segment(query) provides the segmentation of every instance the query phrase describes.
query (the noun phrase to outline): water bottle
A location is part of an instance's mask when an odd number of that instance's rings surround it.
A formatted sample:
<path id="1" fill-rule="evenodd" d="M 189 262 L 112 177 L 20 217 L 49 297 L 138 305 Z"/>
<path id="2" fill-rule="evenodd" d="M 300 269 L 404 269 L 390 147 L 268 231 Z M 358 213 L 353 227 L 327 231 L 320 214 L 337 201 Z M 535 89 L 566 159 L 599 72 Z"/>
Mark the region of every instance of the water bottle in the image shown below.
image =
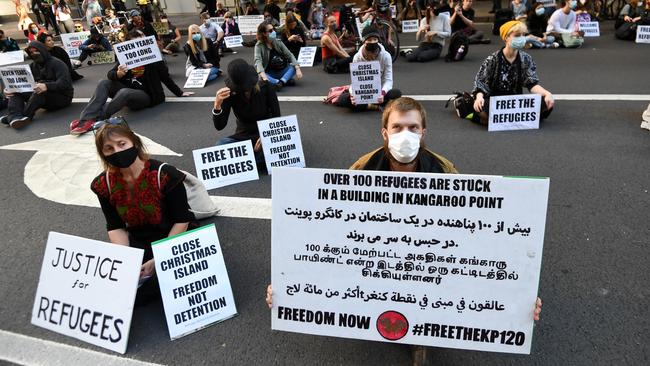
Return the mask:
<path id="1" fill-rule="evenodd" d="M 458 48 L 458 49 L 455 56 L 455 61 L 460 61 L 462 58 L 465 51 L 465 46 L 463 45 Z"/>

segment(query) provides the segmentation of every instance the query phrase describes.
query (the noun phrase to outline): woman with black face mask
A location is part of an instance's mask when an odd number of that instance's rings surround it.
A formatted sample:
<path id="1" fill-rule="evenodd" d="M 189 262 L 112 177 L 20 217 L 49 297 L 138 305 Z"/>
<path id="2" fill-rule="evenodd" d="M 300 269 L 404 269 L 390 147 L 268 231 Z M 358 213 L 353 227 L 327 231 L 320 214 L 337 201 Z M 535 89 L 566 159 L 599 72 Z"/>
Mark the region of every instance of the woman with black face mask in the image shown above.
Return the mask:
<path id="1" fill-rule="evenodd" d="M 144 282 L 138 290 L 135 304 L 143 304 L 160 296 L 151 245 L 155 241 L 184 232 L 190 227 L 196 227 L 194 214 L 190 211 L 184 186 L 185 174 L 171 166 L 149 158 L 141 139 L 131 130 L 122 117 L 113 117 L 106 120 L 96 122 L 94 126 L 96 150 L 105 170 L 92 181 L 91 190 L 97 195 L 106 220 L 108 236 L 111 243 L 143 249 L 144 254 L 139 281 Z"/>

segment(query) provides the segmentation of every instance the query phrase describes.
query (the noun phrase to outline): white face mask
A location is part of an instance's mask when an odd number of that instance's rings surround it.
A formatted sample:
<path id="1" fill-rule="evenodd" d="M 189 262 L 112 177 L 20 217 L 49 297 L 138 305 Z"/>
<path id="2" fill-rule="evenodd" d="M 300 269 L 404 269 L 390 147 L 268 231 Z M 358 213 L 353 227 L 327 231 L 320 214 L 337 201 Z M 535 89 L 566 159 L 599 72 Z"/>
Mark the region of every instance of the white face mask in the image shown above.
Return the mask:
<path id="1" fill-rule="evenodd" d="M 410 163 L 415 159 L 418 153 L 420 146 L 421 134 L 414 133 L 410 131 L 406 130 L 399 133 L 388 135 L 388 147 L 391 154 L 399 163 Z"/>

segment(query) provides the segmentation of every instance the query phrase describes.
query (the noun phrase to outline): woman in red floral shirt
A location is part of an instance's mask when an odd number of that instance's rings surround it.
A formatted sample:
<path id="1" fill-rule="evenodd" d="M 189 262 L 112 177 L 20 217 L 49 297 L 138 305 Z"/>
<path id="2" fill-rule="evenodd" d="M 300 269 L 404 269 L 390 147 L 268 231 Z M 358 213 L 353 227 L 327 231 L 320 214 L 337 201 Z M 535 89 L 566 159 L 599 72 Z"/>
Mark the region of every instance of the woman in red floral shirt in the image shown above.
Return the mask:
<path id="1" fill-rule="evenodd" d="M 95 123 L 96 132 L 95 139 L 97 151 L 106 170 L 96 177 L 91 184 L 92 191 L 97 194 L 103 212 L 106 219 L 108 235 L 111 243 L 145 249 L 140 277 L 142 282 L 150 278 L 139 290 L 136 303 L 143 303 L 159 295 L 158 285 L 155 275 L 155 266 L 151 246 L 152 242 L 187 231 L 189 225 L 194 223 L 195 217 L 190 211 L 183 182 L 185 175 L 172 166 L 165 164 L 160 173 L 160 186 L 158 182 L 158 172 L 161 162 L 149 158 L 140 138 L 132 132 L 122 117 L 117 117 Z"/>

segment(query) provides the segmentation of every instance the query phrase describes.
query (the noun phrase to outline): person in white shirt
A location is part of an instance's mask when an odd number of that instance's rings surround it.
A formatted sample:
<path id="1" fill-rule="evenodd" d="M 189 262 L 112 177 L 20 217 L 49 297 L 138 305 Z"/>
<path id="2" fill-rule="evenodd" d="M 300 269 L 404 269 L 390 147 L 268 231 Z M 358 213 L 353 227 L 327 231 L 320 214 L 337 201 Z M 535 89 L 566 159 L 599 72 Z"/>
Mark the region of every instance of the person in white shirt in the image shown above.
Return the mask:
<path id="1" fill-rule="evenodd" d="M 70 14 L 71 12 L 70 8 L 65 2 L 65 0 L 54 0 L 54 4 L 52 6 L 52 11 L 55 15 L 56 19 L 59 24 L 59 28 L 61 31 L 61 33 L 69 33 L 74 32 L 74 23 Z"/>
<path id="2" fill-rule="evenodd" d="M 209 13 L 205 12 L 201 14 L 202 25 L 200 27 L 201 32 L 205 38 L 209 40 L 216 46 L 218 46 L 224 36 L 224 33 L 220 26 L 215 22 L 211 21 Z"/>
<path id="3" fill-rule="evenodd" d="M 575 31 L 576 14 L 573 10 L 577 5 L 577 0 L 562 0 L 560 3 L 560 8 L 555 11 L 549 18 L 547 28 L 547 32 L 555 36 L 556 40 L 561 40 L 562 45 L 567 48 L 576 48 L 581 46 L 584 41 L 584 32 L 580 31 Z"/>
<path id="4" fill-rule="evenodd" d="M 451 28 L 448 15 L 439 15 L 440 11 L 438 7 L 427 6 L 426 11 L 426 16 L 420 20 L 420 26 L 416 35 L 416 40 L 423 40 L 415 50 L 405 53 L 408 62 L 427 62 L 438 58 L 445 46 L 445 40 L 451 35 Z"/>

